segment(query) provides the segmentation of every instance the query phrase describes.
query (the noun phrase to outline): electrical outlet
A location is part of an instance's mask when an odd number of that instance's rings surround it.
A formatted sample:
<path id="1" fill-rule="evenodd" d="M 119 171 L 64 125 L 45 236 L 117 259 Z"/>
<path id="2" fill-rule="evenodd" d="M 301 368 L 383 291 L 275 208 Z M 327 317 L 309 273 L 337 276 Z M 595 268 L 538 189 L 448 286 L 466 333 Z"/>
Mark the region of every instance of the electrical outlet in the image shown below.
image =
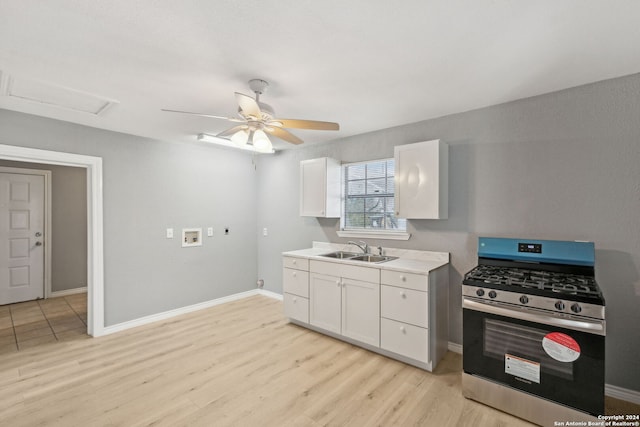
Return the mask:
<path id="1" fill-rule="evenodd" d="M 268 236 L 268 230 L 265 226 L 265 228 L 263 228 L 263 236 Z"/>
<path id="2" fill-rule="evenodd" d="M 213 235 L 213 227 L 208 227 L 207 230 L 207 235 L 208 237 L 212 237 Z"/>

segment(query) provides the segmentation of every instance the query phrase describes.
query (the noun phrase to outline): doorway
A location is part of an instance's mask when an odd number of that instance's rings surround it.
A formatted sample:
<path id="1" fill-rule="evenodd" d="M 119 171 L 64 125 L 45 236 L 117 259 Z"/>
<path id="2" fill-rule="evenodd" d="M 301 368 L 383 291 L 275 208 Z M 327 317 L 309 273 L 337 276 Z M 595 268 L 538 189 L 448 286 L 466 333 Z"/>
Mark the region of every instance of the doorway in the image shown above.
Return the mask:
<path id="1" fill-rule="evenodd" d="M 84 168 L 86 172 L 87 184 L 87 318 L 87 334 L 94 336 L 100 336 L 104 334 L 104 272 L 103 249 L 103 227 L 102 208 L 103 204 L 102 181 L 102 159 L 98 157 L 6 145 L 0 145 L 0 159 L 24 162 L 58 165 Z"/>

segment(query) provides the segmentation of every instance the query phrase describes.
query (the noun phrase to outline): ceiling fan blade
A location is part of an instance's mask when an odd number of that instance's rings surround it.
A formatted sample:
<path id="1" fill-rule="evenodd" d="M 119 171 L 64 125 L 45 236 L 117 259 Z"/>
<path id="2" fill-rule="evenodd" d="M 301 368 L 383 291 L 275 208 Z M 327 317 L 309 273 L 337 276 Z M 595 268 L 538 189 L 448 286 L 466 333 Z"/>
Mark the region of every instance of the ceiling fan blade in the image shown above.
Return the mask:
<path id="1" fill-rule="evenodd" d="M 219 137 L 224 137 L 232 135 L 238 132 L 239 131 L 248 129 L 248 125 L 238 125 L 217 134 L 216 136 Z"/>
<path id="2" fill-rule="evenodd" d="M 256 100 L 249 96 L 236 92 L 235 95 L 239 106 L 242 112 L 245 117 L 251 116 L 257 119 L 261 119 L 261 111 Z"/>
<path id="3" fill-rule="evenodd" d="M 285 141 L 294 144 L 300 144 L 304 142 L 303 140 L 294 135 L 290 132 L 282 128 L 278 127 L 264 127 L 264 131 Z"/>
<path id="4" fill-rule="evenodd" d="M 338 123 L 319 121 L 310 120 L 292 119 L 275 119 L 268 124 L 277 126 L 277 123 L 281 123 L 281 126 L 285 128 L 310 129 L 313 130 L 339 130 L 339 125 Z"/>
<path id="5" fill-rule="evenodd" d="M 234 122 L 244 122 L 245 120 L 240 119 L 214 115 L 208 114 L 191 112 L 176 110 L 165 109 L 161 109 L 161 111 L 186 114 L 198 116 L 211 118 L 222 119 Z"/>

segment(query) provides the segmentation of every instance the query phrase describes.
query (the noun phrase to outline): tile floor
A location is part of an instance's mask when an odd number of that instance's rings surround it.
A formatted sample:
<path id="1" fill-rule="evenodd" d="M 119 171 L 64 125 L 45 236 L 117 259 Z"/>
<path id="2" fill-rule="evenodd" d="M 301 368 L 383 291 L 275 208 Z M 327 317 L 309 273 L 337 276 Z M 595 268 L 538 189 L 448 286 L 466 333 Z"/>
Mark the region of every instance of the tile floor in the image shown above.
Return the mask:
<path id="1" fill-rule="evenodd" d="M 45 343 L 75 339 L 83 335 L 88 337 L 86 324 L 87 314 L 87 293 L 81 293 L 61 297 L 18 303 L 0 306 L 0 354 L 13 352 Z"/>

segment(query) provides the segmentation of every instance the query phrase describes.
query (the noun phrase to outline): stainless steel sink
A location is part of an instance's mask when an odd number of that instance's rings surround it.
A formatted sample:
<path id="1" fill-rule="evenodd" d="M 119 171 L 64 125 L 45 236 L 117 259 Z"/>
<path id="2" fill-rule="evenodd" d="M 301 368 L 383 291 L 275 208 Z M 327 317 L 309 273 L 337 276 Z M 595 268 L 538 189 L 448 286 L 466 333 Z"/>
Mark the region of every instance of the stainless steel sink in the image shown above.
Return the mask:
<path id="1" fill-rule="evenodd" d="M 379 263 L 394 260 L 398 258 L 398 257 L 387 256 L 381 255 L 366 254 L 362 255 L 356 256 L 349 258 L 350 260 L 367 262 L 372 263 Z"/>
<path id="2" fill-rule="evenodd" d="M 358 255 L 358 253 L 353 252 L 337 251 L 329 253 L 325 254 L 320 255 L 324 257 L 325 257 L 341 259 L 350 259 Z"/>

